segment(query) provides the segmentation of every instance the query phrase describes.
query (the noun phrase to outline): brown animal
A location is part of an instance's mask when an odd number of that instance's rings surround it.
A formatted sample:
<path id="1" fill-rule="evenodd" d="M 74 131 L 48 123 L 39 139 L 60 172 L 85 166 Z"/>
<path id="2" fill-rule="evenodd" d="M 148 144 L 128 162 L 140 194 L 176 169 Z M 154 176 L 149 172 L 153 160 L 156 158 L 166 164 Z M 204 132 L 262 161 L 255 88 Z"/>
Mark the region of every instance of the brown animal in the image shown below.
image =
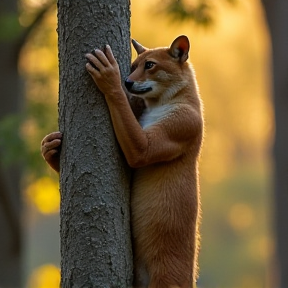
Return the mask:
<path id="1" fill-rule="evenodd" d="M 107 102 L 116 136 L 128 163 L 134 170 L 131 194 L 131 205 L 132 237 L 134 260 L 134 280 L 133 287 L 142 288 L 190 288 L 195 286 L 197 275 L 199 201 L 198 163 L 197 163 L 201 147 L 203 131 L 203 123 L 201 103 L 193 69 L 187 62 L 189 49 L 189 39 L 185 36 L 180 36 L 173 41 L 169 48 L 148 49 L 133 40 L 133 44 L 138 54 L 137 58 L 132 65 L 132 72 L 125 81 L 125 85 L 129 92 L 129 96 L 141 97 L 145 103 L 146 107 L 138 122 L 132 111 L 125 92 L 121 85 L 119 67 L 108 44 L 103 52 L 97 49 L 93 53 L 85 55 L 88 60 L 86 68 L 99 88 L 103 93 Z M 59 157 L 58 148 L 61 144 L 61 132 L 54 132 L 45 137 L 42 142 L 42 155 L 54 170 L 59 171 Z"/>

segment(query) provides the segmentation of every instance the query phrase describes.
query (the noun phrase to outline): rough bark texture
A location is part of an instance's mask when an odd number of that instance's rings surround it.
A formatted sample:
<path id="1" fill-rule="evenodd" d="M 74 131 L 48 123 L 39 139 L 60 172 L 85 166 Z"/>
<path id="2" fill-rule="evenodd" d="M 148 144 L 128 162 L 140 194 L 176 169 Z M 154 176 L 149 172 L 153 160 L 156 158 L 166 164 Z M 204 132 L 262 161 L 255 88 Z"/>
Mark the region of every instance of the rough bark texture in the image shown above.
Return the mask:
<path id="1" fill-rule="evenodd" d="M 288 0 L 264 0 L 263 2 L 271 34 L 272 46 L 273 76 L 273 89 L 274 97 L 275 119 L 276 130 L 274 148 L 275 169 L 274 180 L 275 204 L 275 222 L 276 244 L 276 254 L 278 262 L 279 274 L 279 282 L 279 288 L 288 288 L 288 231 L 287 227 L 288 211 L 288 155 L 287 151 L 288 145 L 288 132 L 287 128 L 288 106 L 288 30 Z"/>
<path id="2" fill-rule="evenodd" d="M 58 0 L 59 64 L 60 68 L 59 115 L 60 132 L 64 132 L 60 166 L 61 214 L 61 287 L 130 287 L 132 278 L 132 255 L 130 239 L 129 182 L 129 170 L 117 143 L 110 120 L 109 112 L 103 96 L 96 87 L 90 76 L 85 69 L 85 53 L 90 52 L 94 47 L 103 48 L 106 43 L 110 45 L 119 64 L 122 76 L 128 75 L 130 67 L 130 0 Z"/>
<path id="3" fill-rule="evenodd" d="M 0 150 L 0 222 L 1 232 L 0 241 L 0 287 L 21 287 L 21 272 L 22 256 L 20 215 L 21 209 L 20 186 L 20 170 L 18 165 L 4 165 L 2 161 L 5 151 Z M 0 79 L 0 95 L 1 99 L 0 108 L 0 121 L 11 114 L 20 113 L 23 96 L 21 92 L 20 81 L 17 64 L 18 56 L 18 35 L 12 31 L 7 36 L 0 38 L 0 64 L 2 73 Z M 0 7 L 0 18 L 2 25 L 8 19 L 14 16 L 17 22 L 17 1 L 7 0 L 1 0 Z M 15 134 L 15 131 L 10 132 Z"/>

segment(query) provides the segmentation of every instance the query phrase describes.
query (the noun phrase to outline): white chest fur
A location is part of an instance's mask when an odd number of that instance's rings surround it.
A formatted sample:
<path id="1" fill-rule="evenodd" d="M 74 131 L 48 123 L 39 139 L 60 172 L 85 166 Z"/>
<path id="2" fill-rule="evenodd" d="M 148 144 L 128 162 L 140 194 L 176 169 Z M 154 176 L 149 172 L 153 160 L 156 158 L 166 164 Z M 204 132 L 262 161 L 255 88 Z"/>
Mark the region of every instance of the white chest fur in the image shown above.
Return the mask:
<path id="1" fill-rule="evenodd" d="M 152 108 L 145 110 L 143 114 L 140 118 L 139 122 L 143 129 L 144 129 L 165 118 L 171 109 L 172 108 L 171 105 L 163 105 L 163 106 Z"/>

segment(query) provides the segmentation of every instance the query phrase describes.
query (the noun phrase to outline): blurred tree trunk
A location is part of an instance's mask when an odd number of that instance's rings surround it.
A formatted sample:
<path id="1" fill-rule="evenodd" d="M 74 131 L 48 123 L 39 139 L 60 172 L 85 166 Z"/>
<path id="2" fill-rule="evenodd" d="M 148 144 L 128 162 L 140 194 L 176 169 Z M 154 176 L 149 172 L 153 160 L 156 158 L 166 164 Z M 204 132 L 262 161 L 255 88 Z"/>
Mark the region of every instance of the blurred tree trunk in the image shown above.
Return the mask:
<path id="1" fill-rule="evenodd" d="M 21 235 L 20 214 L 21 210 L 20 191 L 20 168 L 16 165 L 4 165 L 2 160 L 5 151 L 0 150 L 0 227 L 1 231 L 0 242 L 0 288 L 13 287 L 21 287 L 21 270 L 22 258 Z M 0 122 L 7 116 L 17 113 L 21 110 L 21 101 L 23 96 L 20 85 L 20 78 L 18 74 L 17 60 L 18 60 L 18 36 L 17 32 L 18 18 L 17 1 L 7 0 L 1 0 L 0 9 L 0 64 L 1 68 L 0 87 L 0 95 L 1 99 L 0 106 Z M 17 131 L 11 131 L 11 133 L 17 133 Z"/>
<path id="2" fill-rule="evenodd" d="M 85 68 L 86 60 L 84 55 L 96 47 L 102 49 L 106 43 L 110 45 L 119 64 L 122 76 L 128 75 L 130 68 L 130 0 L 92 0 L 88 1 L 58 0 L 59 67 L 60 71 L 59 112 L 59 123 L 60 131 L 64 133 L 60 163 L 61 219 L 61 287 L 130 287 L 132 278 L 132 255 L 130 239 L 129 182 L 129 170 L 117 143 L 104 97 L 97 88 Z"/>
<path id="3" fill-rule="evenodd" d="M 263 4 L 266 11 L 267 20 L 269 25 L 272 43 L 273 81 L 273 88 L 276 130 L 274 148 L 275 169 L 274 180 L 275 202 L 276 253 L 279 271 L 280 288 L 288 288 L 288 230 L 287 226 L 288 212 L 288 131 L 287 127 L 288 121 L 288 47 L 288 0 L 263 0 Z"/>

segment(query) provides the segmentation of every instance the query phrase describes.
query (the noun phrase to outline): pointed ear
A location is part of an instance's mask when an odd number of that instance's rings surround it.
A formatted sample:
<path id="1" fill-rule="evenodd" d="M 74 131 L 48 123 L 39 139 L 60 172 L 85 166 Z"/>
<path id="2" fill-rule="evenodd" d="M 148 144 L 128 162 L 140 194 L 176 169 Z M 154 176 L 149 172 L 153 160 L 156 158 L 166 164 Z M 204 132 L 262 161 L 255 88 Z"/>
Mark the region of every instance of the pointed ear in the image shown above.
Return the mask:
<path id="1" fill-rule="evenodd" d="M 179 58 L 179 60 L 182 64 L 183 63 L 187 60 L 189 56 L 188 56 L 190 45 L 187 36 L 183 35 L 176 38 L 171 45 L 169 49 L 169 53 L 172 57 L 177 58 Z"/>
<path id="2" fill-rule="evenodd" d="M 132 43 L 138 55 L 139 55 L 149 49 L 146 48 L 136 41 L 137 40 L 132 39 Z"/>

